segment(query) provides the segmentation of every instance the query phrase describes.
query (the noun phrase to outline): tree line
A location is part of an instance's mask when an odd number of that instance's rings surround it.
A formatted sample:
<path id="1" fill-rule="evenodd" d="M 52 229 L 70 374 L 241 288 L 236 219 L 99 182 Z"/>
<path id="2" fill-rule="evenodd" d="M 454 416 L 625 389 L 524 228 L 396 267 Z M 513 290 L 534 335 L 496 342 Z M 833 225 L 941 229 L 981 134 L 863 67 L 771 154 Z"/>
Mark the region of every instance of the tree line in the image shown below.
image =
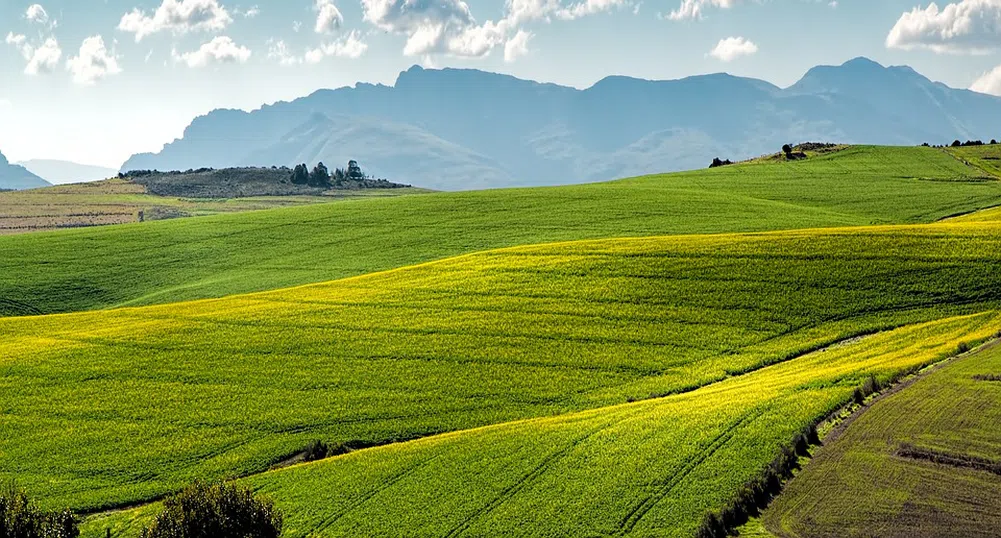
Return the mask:
<path id="1" fill-rule="evenodd" d="M 336 168 L 332 174 L 322 161 L 310 171 L 305 163 L 299 164 L 291 171 L 290 182 L 297 185 L 307 185 L 313 187 L 328 188 L 332 186 L 337 186 L 349 181 L 364 181 L 368 178 L 355 160 L 350 160 L 346 169 Z"/>

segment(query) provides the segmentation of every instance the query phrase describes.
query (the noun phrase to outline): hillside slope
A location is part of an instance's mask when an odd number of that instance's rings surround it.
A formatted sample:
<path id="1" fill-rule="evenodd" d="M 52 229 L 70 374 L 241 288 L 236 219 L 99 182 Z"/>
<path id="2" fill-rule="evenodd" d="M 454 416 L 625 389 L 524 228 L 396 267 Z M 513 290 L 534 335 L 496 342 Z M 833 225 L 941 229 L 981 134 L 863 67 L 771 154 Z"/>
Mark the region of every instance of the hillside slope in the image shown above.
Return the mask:
<path id="1" fill-rule="evenodd" d="M 358 83 L 356 87 L 319 91 L 294 101 L 265 106 L 255 111 L 218 110 L 193 120 L 181 138 L 168 144 L 159 153 L 134 155 L 123 169 L 179 169 L 249 165 L 292 165 L 303 160 L 339 163 L 350 158 L 379 165 L 378 172 L 393 181 L 448 190 L 577 183 L 707 166 L 714 157 L 745 159 L 776 150 L 784 144 L 812 140 L 873 144 L 950 143 L 953 139 L 998 138 L 997 125 L 1001 123 L 1001 99 L 935 83 L 906 67 L 885 67 L 861 57 L 839 66 L 821 66 L 810 70 L 799 82 L 784 90 L 764 81 L 717 74 L 667 81 L 649 81 L 620 76 L 610 76 L 583 90 L 473 70 L 426 70 L 416 66 L 400 74 L 393 87 Z M 401 148 L 420 159 L 397 158 Z"/>
<path id="2" fill-rule="evenodd" d="M 8 435 L 0 439 L 0 480 L 13 477 L 52 504 L 85 508 L 106 507 L 155 497 L 197 477 L 205 479 L 258 472 L 305 448 L 313 440 L 362 446 L 608 406 L 706 387 L 853 337 L 910 325 L 912 332 L 894 344 L 875 336 L 848 350 L 872 353 L 866 361 L 847 360 L 832 372 L 816 365 L 775 375 L 776 391 L 722 399 L 717 420 L 754 421 L 756 432 L 774 420 L 794 429 L 846 399 L 868 368 L 883 376 L 934 359 L 957 345 L 993 334 L 1001 325 L 993 311 L 1001 306 L 1001 227 L 996 223 L 779 232 L 755 235 L 686 236 L 562 243 L 493 251 L 324 284 L 207 301 L 64 315 L 0 319 L 0 402 Z M 571 466 L 592 475 L 620 450 L 656 459 L 635 436 L 648 433 L 638 424 L 618 434 L 622 443 L 614 454 L 583 444 L 594 465 Z M 712 446 L 724 422 L 700 430 L 695 417 L 653 421 L 669 436 L 700 434 L 691 441 Z M 745 439 L 736 446 L 764 451 L 789 430 L 784 426 L 766 437 Z M 801 415 L 770 406 L 781 393 L 792 407 L 811 401 Z M 635 495 L 648 489 L 629 480 L 618 485 Z M 388 525 L 395 519 L 383 511 L 371 524 Z M 540 440 L 545 450 L 527 449 L 534 459 L 555 449 Z M 401 505 L 376 502 L 365 509 L 397 509 Z M 815 359 L 823 363 L 841 354 L 828 352 Z M 900 352 L 872 354 L 886 345 Z M 621 513 L 622 505 L 594 517 Z M 509 513 L 541 518 L 513 507 Z M 461 491 L 449 478 L 445 490 Z M 516 435 L 535 435 L 531 425 Z M 699 468 L 697 458 L 679 463 Z M 569 494 L 553 499 L 593 498 Z"/>
<path id="3" fill-rule="evenodd" d="M 429 194 L 255 213 L 0 238 L 0 248 L 9 255 L 0 258 L 0 315 L 63 312 L 132 304 L 151 304 L 258 291 L 340 278 L 492 248 L 544 242 L 609 237 L 767 230 L 879 223 L 927 222 L 1001 203 L 1001 183 L 942 151 L 929 148 L 857 147 L 804 161 L 760 163 L 578 186 Z"/>

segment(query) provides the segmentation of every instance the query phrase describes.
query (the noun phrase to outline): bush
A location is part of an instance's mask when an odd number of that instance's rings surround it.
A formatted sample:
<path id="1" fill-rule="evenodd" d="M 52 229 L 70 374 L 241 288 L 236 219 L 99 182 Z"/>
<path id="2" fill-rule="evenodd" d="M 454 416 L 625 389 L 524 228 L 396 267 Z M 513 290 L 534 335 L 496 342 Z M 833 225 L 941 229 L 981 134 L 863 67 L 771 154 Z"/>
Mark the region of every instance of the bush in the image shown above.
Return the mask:
<path id="1" fill-rule="evenodd" d="M 12 486 L 8 486 L 0 492 L 0 538 L 77 538 L 79 534 L 76 520 L 72 512 L 68 510 L 57 512 L 43 512 L 32 502 L 24 491 Z"/>
<path id="2" fill-rule="evenodd" d="M 308 462 L 317 461 L 328 457 L 332 452 L 328 446 L 321 441 L 315 441 L 310 444 L 304 452 L 303 459 Z"/>
<path id="3" fill-rule="evenodd" d="M 284 520 L 270 501 L 256 498 L 251 490 L 239 486 L 222 483 L 209 483 L 197 482 L 178 494 L 165 500 L 162 512 L 157 515 L 152 525 L 144 529 L 141 536 L 145 538 L 278 538 L 281 534 Z"/>

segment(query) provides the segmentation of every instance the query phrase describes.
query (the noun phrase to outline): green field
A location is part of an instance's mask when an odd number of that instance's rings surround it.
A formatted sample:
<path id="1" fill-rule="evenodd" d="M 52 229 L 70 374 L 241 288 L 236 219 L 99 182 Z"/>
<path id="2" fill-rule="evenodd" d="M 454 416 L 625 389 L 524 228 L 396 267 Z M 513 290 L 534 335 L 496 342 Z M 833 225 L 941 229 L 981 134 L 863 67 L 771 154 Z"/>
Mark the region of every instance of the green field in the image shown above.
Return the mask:
<path id="1" fill-rule="evenodd" d="M 0 235 L 6 235 L 74 228 L 82 228 L 139 222 L 140 211 L 145 222 L 186 217 L 203 216 L 315 204 L 354 198 L 391 196 L 421 193 L 421 189 L 378 189 L 331 192 L 322 196 L 262 196 L 231 198 L 192 198 L 151 195 L 144 186 L 130 181 L 110 179 L 108 180 L 0 193 Z"/>
<path id="2" fill-rule="evenodd" d="M 755 163 L 698 171 L 580 186 L 417 195 L 233 215 L 2 237 L 0 243 L 0 315 L 64 312 L 128 305 L 153 304 L 267 290 L 351 276 L 498 247 L 590 238 L 774 230 L 826 226 L 925 222 L 998 204 L 1001 199 L 1001 181 L 982 181 L 985 171 L 964 164 L 942 150 L 923 148 L 856 147 L 804 161 Z"/>
<path id="3" fill-rule="evenodd" d="M 995 536 L 1001 528 L 1001 410 L 1001 383 L 989 380 L 994 376 L 1001 380 L 1001 347 L 995 346 L 945 365 L 908 388 L 877 403 L 847 428 L 846 432 L 824 448 L 765 513 L 764 524 L 777 535 L 792 537 L 850 537 L 873 536 L 943 537 Z"/>
<path id="4" fill-rule="evenodd" d="M 934 148 L 851 147 L 793 162 L 768 159 L 715 169 L 569 187 L 426 194 L 0 238 L 0 316 L 0 371 L 0 482 L 13 478 L 49 508 L 68 506 L 90 514 L 84 536 L 134 538 L 160 498 L 197 479 L 238 478 L 274 499 L 287 518 L 287 537 L 366 535 L 459 536 L 691 536 L 706 513 L 720 510 L 748 480 L 759 475 L 803 429 L 844 406 L 869 375 L 887 381 L 999 335 L 1001 320 L 1001 185 L 979 161 Z M 347 448 L 349 454 L 287 468 L 315 440 Z"/>
<path id="5" fill-rule="evenodd" d="M 253 477 L 246 482 L 275 500 L 287 517 L 286 536 L 293 538 L 312 536 L 618 536 L 691 537 L 705 512 L 716 510 L 746 481 L 757 474 L 795 434 L 847 401 L 863 374 L 884 377 L 937 360 L 955 351 L 952 342 L 984 339 L 1000 325 L 1001 316 L 994 312 L 903 327 L 847 345 L 813 353 L 681 395 L 553 417 L 493 426 L 364 451 Z M 138 526 L 157 508 L 152 507 L 90 519 L 83 535 L 98 538 L 109 528 L 117 536 L 136 536 Z"/>
<path id="6" fill-rule="evenodd" d="M 1001 273 L 991 270 L 1001 262 L 1001 223 L 975 223 L 710 236 L 685 236 L 543 245 L 482 253 L 384 273 L 263 294 L 141 308 L 1 320 L 0 403 L 8 435 L 0 444 L 0 478 L 14 477 L 50 502 L 89 509 L 145 500 L 175 489 L 193 478 L 256 473 L 304 448 L 310 441 L 378 443 L 611 405 L 705 386 L 851 337 L 910 324 L 993 310 L 1001 306 Z M 932 341 L 930 347 L 955 346 L 954 340 Z"/>

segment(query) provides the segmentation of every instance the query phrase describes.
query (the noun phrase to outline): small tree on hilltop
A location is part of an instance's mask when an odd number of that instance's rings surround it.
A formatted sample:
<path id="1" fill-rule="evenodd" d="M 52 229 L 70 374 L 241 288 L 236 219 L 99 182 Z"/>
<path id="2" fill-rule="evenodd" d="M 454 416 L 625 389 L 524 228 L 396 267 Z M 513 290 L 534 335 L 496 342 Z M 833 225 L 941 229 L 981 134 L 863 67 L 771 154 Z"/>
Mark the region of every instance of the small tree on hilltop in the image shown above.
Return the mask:
<path id="1" fill-rule="evenodd" d="M 353 180 L 359 181 L 364 179 L 364 174 L 361 169 L 356 160 L 351 160 L 348 162 L 347 177 Z"/>
<path id="2" fill-rule="evenodd" d="M 791 154 L 793 150 L 792 146 L 788 144 L 786 144 L 782 146 L 782 150 L 786 157 L 788 158 Z"/>
<path id="3" fill-rule="evenodd" d="M 163 510 L 158 514 L 150 527 L 143 529 L 141 538 L 280 538 L 284 519 L 275 509 L 270 501 L 255 498 L 251 489 L 220 483 L 210 484 L 197 482 L 180 493 L 164 501 Z"/>
<path id="4" fill-rule="evenodd" d="M 309 185 L 313 187 L 329 187 L 331 178 L 327 167 L 322 162 L 318 163 L 309 176 Z"/>

